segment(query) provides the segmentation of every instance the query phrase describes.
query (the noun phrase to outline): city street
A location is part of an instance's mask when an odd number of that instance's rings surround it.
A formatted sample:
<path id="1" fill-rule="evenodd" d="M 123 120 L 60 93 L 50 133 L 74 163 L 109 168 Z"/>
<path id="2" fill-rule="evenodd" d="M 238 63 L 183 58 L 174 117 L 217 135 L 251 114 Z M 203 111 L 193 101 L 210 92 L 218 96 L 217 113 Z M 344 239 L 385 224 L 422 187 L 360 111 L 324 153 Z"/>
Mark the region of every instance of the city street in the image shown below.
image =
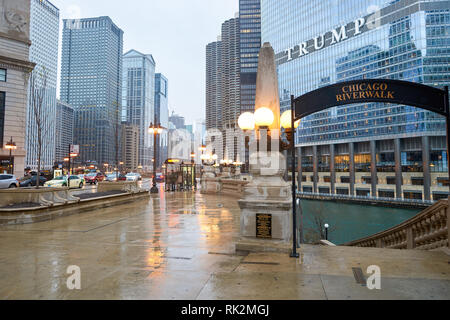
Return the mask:
<path id="1" fill-rule="evenodd" d="M 299 259 L 291 259 L 287 254 L 275 253 L 235 254 L 234 243 L 239 231 L 239 209 L 235 198 L 187 192 L 162 193 L 150 199 L 33 224 L 0 227 L 0 299 L 400 299 L 447 299 L 450 295 L 450 273 L 448 267 L 448 256 L 441 252 L 430 252 L 364 248 L 302 246 Z M 361 267 L 364 271 L 371 264 L 379 265 L 382 273 L 381 290 L 370 290 L 356 282 L 351 267 Z M 79 265 L 81 272 L 81 290 L 69 290 L 66 285 L 68 266 Z"/>

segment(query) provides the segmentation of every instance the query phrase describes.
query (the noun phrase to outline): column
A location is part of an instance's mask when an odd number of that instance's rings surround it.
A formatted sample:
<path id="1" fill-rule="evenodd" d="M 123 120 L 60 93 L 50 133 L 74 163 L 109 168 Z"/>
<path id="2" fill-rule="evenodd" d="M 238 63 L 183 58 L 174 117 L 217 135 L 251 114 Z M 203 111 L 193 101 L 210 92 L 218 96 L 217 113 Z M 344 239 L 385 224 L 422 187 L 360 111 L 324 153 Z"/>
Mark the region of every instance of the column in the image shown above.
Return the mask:
<path id="1" fill-rule="evenodd" d="M 313 191 L 314 193 L 318 193 L 318 160 L 317 151 L 317 147 L 315 144 L 313 147 Z"/>
<path id="2" fill-rule="evenodd" d="M 354 153 L 354 144 L 355 143 L 351 142 L 349 144 L 349 154 L 350 162 L 349 166 L 350 180 L 350 196 L 354 196 L 355 194 L 355 172 Z"/>
<path id="3" fill-rule="evenodd" d="M 335 146 L 334 144 L 330 144 L 330 172 L 331 184 L 330 193 L 332 194 L 336 194 L 335 189 L 336 176 L 335 169 Z"/>
<path id="4" fill-rule="evenodd" d="M 396 198 L 401 199 L 402 197 L 402 192 L 401 188 L 402 184 L 402 174 L 401 161 L 400 140 L 399 138 L 395 139 L 394 140 L 394 151 L 395 161 L 396 191 Z"/>
<path id="5" fill-rule="evenodd" d="M 430 152 L 429 137 L 427 136 L 423 136 L 422 139 L 422 161 L 423 167 L 424 195 L 424 199 L 426 200 L 430 200 L 431 198 L 430 188 L 431 184 L 430 165 Z"/>
<path id="6" fill-rule="evenodd" d="M 299 147 L 297 149 L 297 159 L 298 177 L 297 179 L 298 183 L 298 191 L 302 192 L 302 174 L 303 176 L 302 169 L 302 149 L 303 148 Z"/>
<path id="7" fill-rule="evenodd" d="M 370 143 L 371 161 L 371 193 L 372 197 L 377 197 L 377 177 L 376 158 L 376 141 L 371 139 Z"/>

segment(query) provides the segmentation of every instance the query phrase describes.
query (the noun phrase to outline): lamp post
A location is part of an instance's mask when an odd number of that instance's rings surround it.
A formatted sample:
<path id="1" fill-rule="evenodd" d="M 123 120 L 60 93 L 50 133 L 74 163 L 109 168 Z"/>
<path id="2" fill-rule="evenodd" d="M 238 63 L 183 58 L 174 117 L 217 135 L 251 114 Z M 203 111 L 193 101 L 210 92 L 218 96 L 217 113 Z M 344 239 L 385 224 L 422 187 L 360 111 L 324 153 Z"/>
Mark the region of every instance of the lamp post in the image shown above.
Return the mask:
<path id="1" fill-rule="evenodd" d="M 240 116 L 238 120 L 238 124 L 240 128 L 244 131 L 245 135 L 244 137 L 245 141 L 245 171 L 248 172 L 249 170 L 249 137 L 247 136 L 247 132 L 255 129 L 255 118 L 253 113 L 249 112 L 245 112 L 240 115 Z"/>
<path id="2" fill-rule="evenodd" d="M 17 148 L 16 144 L 11 137 L 11 139 L 10 141 L 6 143 L 5 148 L 8 149 L 9 149 L 9 165 L 11 169 L 11 174 L 15 173 L 14 172 L 14 166 L 12 160 L 12 150 L 16 150 Z"/>
<path id="3" fill-rule="evenodd" d="M 152 187 L 150 191 L 152 193 L 158 193 L 159 191 L 156 185 L 156 171 L 157 163 L 156 159 L 157 153 L 157 135 L 161 134 L 165 128 L 163 128 L 159 122 L 158 125 L 155 121 L 155 124 L 151 123 L 148 130 L 149 134 L 153 134 L 154 138 L 153 148 L 154 153 L 153 162 L 153 170 Z"/>
<path id="4" fill-rule="evenodd" d="M 328 240 L 328 232 L 329 224 L 326 224 L 324 225 L 325 229 L 325 240 Z"/>

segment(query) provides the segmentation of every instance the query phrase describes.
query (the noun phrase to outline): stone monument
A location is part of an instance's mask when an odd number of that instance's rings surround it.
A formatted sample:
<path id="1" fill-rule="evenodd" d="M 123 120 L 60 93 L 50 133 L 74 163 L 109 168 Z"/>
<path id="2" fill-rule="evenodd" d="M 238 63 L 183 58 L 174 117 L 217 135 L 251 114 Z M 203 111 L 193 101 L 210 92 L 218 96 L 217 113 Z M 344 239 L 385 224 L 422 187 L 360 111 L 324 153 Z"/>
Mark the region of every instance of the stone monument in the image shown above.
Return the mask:
<path id="1" fill-rule="evenodd" d="M 274 51 L 269 43 L 265 43 L 260 51 L 256 86 L 255 111 L 263 107 L 271 110 L 274 117 L 273 123 L 265 128 L 259 128 L 257 123 L 256 130 L 260 131 L 258 136 L 262 135 L 267 131 L 262 129 L 269 129 L 272 148 L 268 150 L 260 147 L 265 144 L 265 139 L 261 139 L 257 151 L 250 154 L 250 172 L 253 178 L 251 182 L 245 186 L 242 199 L 238 200 L 241 211 L 240 222 L 240 235 L 236 245 L 236 251 L 278 251 L 289 252 L 292 238 L 292 203 L 291 184 L 283 180 L 283 176 L 286 170 L 286 161 L 279 148 L 280 132 L 280 113 L 278 84 Z"/>

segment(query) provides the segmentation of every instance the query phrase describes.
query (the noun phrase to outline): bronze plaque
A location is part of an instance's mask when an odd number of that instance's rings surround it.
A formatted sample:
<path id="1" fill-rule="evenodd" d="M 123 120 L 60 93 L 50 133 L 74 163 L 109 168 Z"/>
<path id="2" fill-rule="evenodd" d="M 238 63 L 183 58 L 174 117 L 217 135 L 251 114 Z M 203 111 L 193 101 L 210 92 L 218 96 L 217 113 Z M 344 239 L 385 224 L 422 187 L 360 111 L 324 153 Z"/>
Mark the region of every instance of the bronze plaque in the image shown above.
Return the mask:
<path id="1" fill-rule="evenodd" d="M 272 215 L 270 214 L 256 214 L 256 237 L 259 238 L 271 239 L 272 237 Z"/>

